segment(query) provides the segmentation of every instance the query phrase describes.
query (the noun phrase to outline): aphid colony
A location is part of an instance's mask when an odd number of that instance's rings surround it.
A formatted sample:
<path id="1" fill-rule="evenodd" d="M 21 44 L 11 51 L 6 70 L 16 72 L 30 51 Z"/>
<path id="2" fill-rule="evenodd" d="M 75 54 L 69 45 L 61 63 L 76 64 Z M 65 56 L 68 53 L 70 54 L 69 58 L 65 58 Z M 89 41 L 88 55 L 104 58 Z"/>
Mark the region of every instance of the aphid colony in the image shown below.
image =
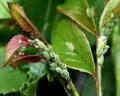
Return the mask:
<path id="1" fill-rule="evenodd" d="M 118 18 L 115 18 L 113 13 L 111 13 L 111 15 L 106 19 L 107 20 L 103 22 L 105 22 L 101 29 L 101 33 L 99 37 L 98 38 L 98 46 L 97 50 L 98 62 L 100 65 L 103 65 L 104 59 L 104 54 L 106 53 L 109 48 L 108 44 L 107 46 L 107 41 L 108 37 L 111 32 L 113 28 L 119 20 Z"/>

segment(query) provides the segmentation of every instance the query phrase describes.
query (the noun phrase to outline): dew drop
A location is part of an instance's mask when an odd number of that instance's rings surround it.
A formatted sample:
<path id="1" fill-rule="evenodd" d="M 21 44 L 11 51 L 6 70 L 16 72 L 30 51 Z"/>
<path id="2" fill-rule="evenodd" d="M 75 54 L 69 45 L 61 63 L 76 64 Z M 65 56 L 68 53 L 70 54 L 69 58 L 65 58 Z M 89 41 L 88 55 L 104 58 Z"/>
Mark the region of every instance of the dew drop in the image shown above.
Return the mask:
<path id="1" fill-rule="evenodd" d="M 21 52 L 19 52 L 19 55 L 23 55 L 23 53 Z"/>
<path id="2" fill-rule="evenodd" d="M 21 38 L 18 42 L 20 45 L 22 42 Z"/>

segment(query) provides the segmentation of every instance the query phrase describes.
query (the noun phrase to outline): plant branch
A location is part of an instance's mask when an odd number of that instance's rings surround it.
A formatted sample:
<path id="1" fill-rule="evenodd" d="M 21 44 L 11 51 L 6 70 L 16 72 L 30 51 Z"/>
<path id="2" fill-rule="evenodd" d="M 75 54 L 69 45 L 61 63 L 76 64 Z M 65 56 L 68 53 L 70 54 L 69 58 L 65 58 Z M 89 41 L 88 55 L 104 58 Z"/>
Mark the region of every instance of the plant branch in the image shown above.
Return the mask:
<path id="1" fill-rule="evenodd" d="M 101 73 L 102 67 L 98 62 L 98 57 L 99 59 L 98 54 L 96 57 L 97 61 L 96 59 L 97 65 L 97 77 L 96 84 L 97 92 L 97 96 L 102 96 L 102 83 L 101 85 L 102 80 L 101 76 L 102 74 Z M 98 49 L 98 45 L 99 41 L 98 42 L 98 37 L 96 37 L 97 42 L 96 47 L 96 49 Z"/>
<path id="2" fill-rule="evenodd" d="M 59 77 L 58 79 L 61 84 L 64 88 L 68 96 L 80 96 L 77 91 L 71 79 L 67 80 L 65 80 Z"/>
<path id="3" fill-rule="evenodd" d="M 60 74 L 61 77 L 65 79 L 64 80 L 67 82 L 65 84 L 61 78 L 60 80 L 62 83 L 63 86 L 64 84 L 67 94 L 71 94 L 68 96 L 79 96 L 79 95 L 70 77 L 70 75 L 67 69 L 67 65 L 61 62 L 60 58 L 59 57 L 57 53 L 56 55 L 56 53 L 52 47 L 53 46 L 47 45 L 45 45 L 44 42 L 37 39 L 36 39 L 32 42 L 35 42 L 35 48 L 37 48 L 41 51 L 43 52 L 39 55 L 45 56 L 44 57 L 45 61 L 48 62 L 48 63 L 50 67 L 51 71 L 53 71 L 59 74 Z"/>

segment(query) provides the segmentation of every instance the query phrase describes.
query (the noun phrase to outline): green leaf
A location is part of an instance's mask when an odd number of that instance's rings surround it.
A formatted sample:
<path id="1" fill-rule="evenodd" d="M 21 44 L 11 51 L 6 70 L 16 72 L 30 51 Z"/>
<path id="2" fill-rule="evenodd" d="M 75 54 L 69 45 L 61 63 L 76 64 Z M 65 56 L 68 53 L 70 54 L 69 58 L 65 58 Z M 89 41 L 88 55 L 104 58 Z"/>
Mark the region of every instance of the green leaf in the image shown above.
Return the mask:
<path id="1" fill-rule="evenodd" d="M 94 8 L 93 9 L 95 13 L 95 16 L 94 17 L 97 28 L 99 29 L 99 22 L 100 18 L 105 6 L 105 0 L 87 0 L 89 5 L 90 5 L 90 8 Z"/>
<path id="2" fill-rule="evenodd" d="M 0 69 L 0 94 L 7 94 L 13 92 L 17 92 L 21 89 L 20 88 L 23 84 L 23 83 L 27 81 L 27 75 L 23 72 L 17 69 L 15 70 L 14 71 L 11 67 L 7 66 L 9 67 L 1 68 Z M 1 55 L 0 62 L 0 67 L 1 65 L 3 60 L 3 56 L 5 51 L 5 48 L 0 48 L 0 57 Z"/>
<path id="3" fill-rule="evenodd" d="M 14 1 L 20 3 L 22 1 L 20 0 L 0 0 L 0 19 L 7 19 L 11 18 L 7 4 L 7 2 L 13 2 Z"/>
<path id="4" fill-rule="evenodd" d="M 47 67 L 46 64 L 38 63 L 32 64 L 34 63 L 29 63 L 30 67 L 29 76 L 30 74 L 30 80 L 26 83 L 27 85 L 27 88 L 25 88 L 26 86 L 24 86 L 22 90 L 22 94 L 24 94 L 26 96 L 36 96 L 37 90 L 37 86 L 38 82 L 40 79 L 41 78 L 45 75 L 46 75 L 47 71 Z"/>
<path id="5" fill-rule="evenodd" d="M 101 28 L 104 22 L 105 20 L 106 22 L 105 18 L 112 12 L 113 8 L 115 8 L 120 1 L 120 0 L 110 0 L 107 4 L 101 16 L 100 21 L 100 28 Z"/>
<path id="6" fill-rule="evenodd" d="M 89 43 L 85 35 L 84 34 L 77 25 L 72 22 L 73 21 L 67 20 L 63 20 L 57 25 L 56 32 L 52 40 L 52 44 L 54 48 L 57 52 L 61 58 L 62 62 L 66 63 L 68 67 L 79 70 L 85 72 L 87 72 L 93 75 L 94 75 L 95 71 L 95 67 L 93 58 L 89 44 Z"/>
<path id="7" fill-rule="evenodd" d="M 86 0 L 67 0 L 64 4 L 57 7 L 60 12 L 66 15 L 72 19 L 73 21 L 77 22 L 77 23 L 85 28 L 92 33 L 92 34 L 97 35 L 97 31 L 93 16 L 93 13 L 91 9 L 90 9 Z"/>
<path id="8" fill-rule="evenodd" d="M 23 30 L 27 32 L 32 33 L 30 34 L 36 37 L 36 38 L 41 39 L 47 44 L 47 42 L 36 27 L 35 26 L 29 19 L 26 15 L 22 6 L 21 7 L 18 3 L 14 2 L 8 2 L 9 9 L 11 14 L 13 18 L 14 19 L 15 19 Z"/>
<path id="9" fill-rule="evenodd" d="M 115 65 L 114 64 L 115 68 L 114 66 L 115 70 L 116 82 L 116 96 L 120 96 L 120 90 L 119 92 L 120 88 L 120 24 L 118 24 L 115 28 L 112 35 L 112 43 L 113 41 L 112 46 L 112 53 L 114 61 L 114 63 Z"/>

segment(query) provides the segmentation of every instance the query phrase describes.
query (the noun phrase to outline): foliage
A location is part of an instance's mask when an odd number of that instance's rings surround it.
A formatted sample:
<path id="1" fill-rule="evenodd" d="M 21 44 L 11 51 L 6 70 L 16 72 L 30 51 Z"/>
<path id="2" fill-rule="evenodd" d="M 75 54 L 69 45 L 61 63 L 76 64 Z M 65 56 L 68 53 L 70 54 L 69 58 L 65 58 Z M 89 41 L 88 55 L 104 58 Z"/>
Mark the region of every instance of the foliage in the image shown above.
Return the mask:
<path id="1" fill-rule="evenodd" d="M 120 0 L 56 0 L 20 0 L 1 0 L 0 3 L 0 58 L 0 65 L 2 66 L 0 69 L 0 94 L 8 96 L 14 95 L 17 96 L 36 96 L 39 94 L 41 95 L 39 91 L 44 91 L 39 89 L 42 78 L 48 79 L 48 82 L 44 82 L 44 88 L 50 82 L 54 82 L 57 80 L 64 88 L 68 96 L 79 96 L 78 91 L 83 96 L 114 96 L 119 96 L 120 84 L 119 68 L 120 64 L 119 63 L 120 51 L 119 44 L 120 40 L 119 36 L 120 8 Z M 53 92 L 60 89 L 46 89 L 45 92 L 49 90 Z M 86 77 L 79 75 L 85 72 Z M 112 52 L 108 51 L 111 47 Z M 72 81 L 73 80 L 76 86 L 75 87 Z M 15 70 L 11 69 L 12 66 Z M 11 66 L 5 66 L 9 64 Z M 112 38 L 112 44 L 111 41 L 111 36 Z M 80 89 L 75 90 L 79 87 Z"/>

